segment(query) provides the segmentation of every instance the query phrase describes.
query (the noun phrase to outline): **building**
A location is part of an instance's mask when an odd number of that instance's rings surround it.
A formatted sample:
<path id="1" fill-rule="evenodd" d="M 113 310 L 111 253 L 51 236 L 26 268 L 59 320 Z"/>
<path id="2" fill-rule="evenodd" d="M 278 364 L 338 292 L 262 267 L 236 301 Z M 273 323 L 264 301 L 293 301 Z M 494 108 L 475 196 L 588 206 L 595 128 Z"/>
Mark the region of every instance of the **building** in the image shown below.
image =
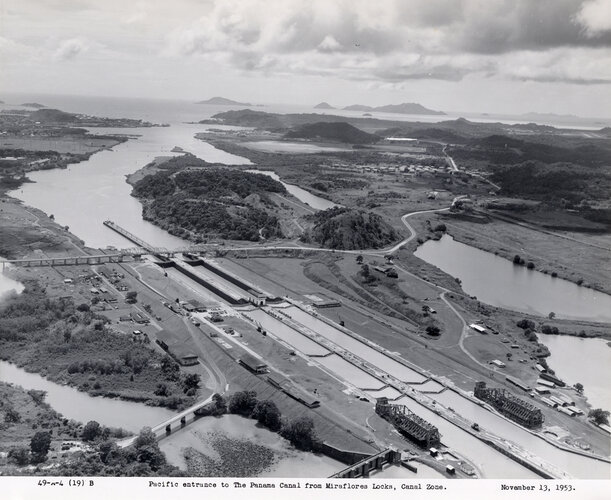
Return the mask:
<path id="1" fill-rule="evenodd" d="M 481 334 L 486 334 L 487 332 L 486 328 L 476 324 L 470 324 L 469 327 Z"/>
<path id="2" fill-rule="evenodd" d="M 136 323 L 141 324 L 145 324 L 150 323 L 150 320 L 145 316 L 139 312 L 132 312 L 130 315 L 132 320 Z"/>
<path id="3" fill-rule="evenodd" d="M 245 353 L 240 357 L 239 362 L 248 369 L 253 372 L 258 374 L 267 373 L 268 369 L 267 365 L 260 359 L 257 358 L 252 355 Z"/>
<path id="4" fill-rule="evenodd" d="M 179 361 L 181 365 L 186 366 L 195 365 L 199 363 L 199 359 L 197 355 L 190 353 L 179 358 Z"/>
<path id="5" fill-rule="evenodd" d="M 275 373 L 271 373 L 267 378 L 270 384 L 279 389 L 297 401 L 310 408 L 315 408 L 320 406 L 320 401 L 316 399 L 313 395 L 293 385 L 291 381 L 284 377 Z"/>
<path id="6" fill-rule="evenodd" d="M 510 376 L 506 376 L 506 380 L 521 389 L 527 392 L 530 391 L 530 387 L 518 379 L 515 378 Z"/>

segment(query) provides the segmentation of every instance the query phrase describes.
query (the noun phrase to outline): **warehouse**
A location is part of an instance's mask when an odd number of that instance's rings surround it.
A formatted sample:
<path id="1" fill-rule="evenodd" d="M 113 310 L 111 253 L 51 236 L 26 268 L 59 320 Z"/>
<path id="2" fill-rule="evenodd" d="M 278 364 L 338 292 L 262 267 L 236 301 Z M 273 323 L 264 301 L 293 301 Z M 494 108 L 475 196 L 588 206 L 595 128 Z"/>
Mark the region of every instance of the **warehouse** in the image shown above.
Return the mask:
<path id="1" fill-rule="evenodd" d="M 267 373 L 268 371 L 267 365 L 261 360 L 247 353 L 245 353 L 240 357 L 239 362 L 248 369 L 253 372 L 259 374 L 263 373 Z"/>

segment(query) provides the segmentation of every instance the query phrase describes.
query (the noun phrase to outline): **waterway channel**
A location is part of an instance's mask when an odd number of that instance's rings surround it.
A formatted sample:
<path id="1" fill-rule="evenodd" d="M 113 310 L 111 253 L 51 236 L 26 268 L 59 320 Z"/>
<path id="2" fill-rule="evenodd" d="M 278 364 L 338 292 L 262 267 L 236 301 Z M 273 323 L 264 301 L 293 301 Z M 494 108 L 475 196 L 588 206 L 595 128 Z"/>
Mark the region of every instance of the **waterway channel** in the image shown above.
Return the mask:
<path id="1" fill-rule="evenodd" d="M 317 210 L 324 210 L 338 206 L 340 206 L 330 201 L 315 195 L 295 185 L 283 182 L 279 176 L 272 171 L 249 169 L 248 172 L 262 174 L 266 175 L 282 183 L 289 193 L 302 202 Z"/>
<path id="2" fill-rule="evenodd" d="M 27 390 L 33 389 L 47 392 L 45 401 L 55 410 L 67 418 L 84 423 L 93 420 L 108 427 L 122 428 L 129 431 L 137 433 L 144 426 L 155 426 L 176 414 L 165 408 L 147 406 L 143 404 L 115 399 L 91 396 L 74 388 L 55 383 L 37 374 L 27 372 L 13 364 L 0 360 L 0 381 L 18 385 Z"/>
<path id="3" fill-rule="evenodd" d="M 611 296 L 594 290 L 579 286 L 566 280 L 551 277 L 535 270 L 529 270 L 524 266 L 518 266 L 504 258 L 457 241 L 445 234 L 439 241 L 429 240 L 418 248 L 415 255 L 425 261 L 438 267 L 452 276 L 460 279 L 465 292 L 476 297 L 482 302 L 503 308 L 547 317 L 550 312 L 554 312 L 558 318 L 604 322 L 611 322 Z"/>

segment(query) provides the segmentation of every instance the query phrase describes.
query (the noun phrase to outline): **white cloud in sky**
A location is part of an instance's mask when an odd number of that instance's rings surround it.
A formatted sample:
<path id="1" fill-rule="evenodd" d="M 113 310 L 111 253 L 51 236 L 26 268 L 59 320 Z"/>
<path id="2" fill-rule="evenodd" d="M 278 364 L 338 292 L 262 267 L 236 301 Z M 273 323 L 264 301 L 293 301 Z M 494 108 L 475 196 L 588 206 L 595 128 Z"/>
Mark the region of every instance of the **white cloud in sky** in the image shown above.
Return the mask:
<path id="1" fill-rule="evenodd" d="M 611 0 L 591 0 L 583 3 L 581 8 L 576 17 L 576 18 L 584 27 L 588 36 L 595 36 L 606 31 L 611 31 Z"/>
<path id="2" fill-rule="evenodd" d="M 182 96 L 179 85 L 198 78 L 212 87 L 226 81 L 266 85 L 274 79 L 291 79 L 297 87 L 303 78 L 309 79 L 303 90 L 311 89 L 315 78 L 333 82 L 333 88 L 422 89 L 472 84 L 481 80 L 483 88 L 500 88 L 500 83 L 528 82 L 598 88 L 611 79 L 611 0 L 151 0 L 23 0 L 9 4 L 0 2 L 0 50 L 3 66 L 9 69 L 2 79 L 18 89 L 26 79 L 26 70 L 14 71 L 36 63 L 39 71 L 59 81 L 67 67 L 134 93 L 152 82 L 143 75 L 156 74 L 175 83 L 170 92 Z M 114 79 L 103 78 L 112 72 Z"/>

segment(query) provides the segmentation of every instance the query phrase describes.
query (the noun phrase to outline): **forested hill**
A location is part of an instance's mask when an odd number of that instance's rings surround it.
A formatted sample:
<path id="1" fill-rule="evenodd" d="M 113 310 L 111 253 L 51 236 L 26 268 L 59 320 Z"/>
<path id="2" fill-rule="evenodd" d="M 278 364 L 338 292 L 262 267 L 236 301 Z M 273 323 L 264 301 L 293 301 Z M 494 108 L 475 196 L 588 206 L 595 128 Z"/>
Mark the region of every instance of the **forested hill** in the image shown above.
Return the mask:
<path id="1" fill-rule="evenodd" d="M 297 138 L 330 141 L 336 141 L 351 144 L 371 144 L 379 141 L 382 137 L 367 133 L 345 122 L 316 122 L 298 127 L 285 134 L 285 138 Z"/>
<path id="2" fill-rule="evenodd" d="M 196 241 L 201 241 L 208 237 L 219 237 L 225 239 L 257 241 L 262 237 L 282 237 L 278 219 L 273 213 L 277 207 L 268 197 L 268 193 L 286 193 L 284 186 L 268 176 L 223 168 L 210 167 L 205 169 L 179 172 L 163 171 L 147 176 L 135 183 L 132 195 L 143 200 L 143 216 L 173 234 Z"/>
<path id="3" fill-rule="evenodd" d="M 301 239 L 306 242 L 315 242 L 327 248 L 350 250 L 373 248 L 380 248 L 390 244 L 397 240 L 399 236 L 395 230 L 377 214 L 360 210 L 335 207 L 331 209 L 319 212 L 309 217 L 315 224 Z"/>

